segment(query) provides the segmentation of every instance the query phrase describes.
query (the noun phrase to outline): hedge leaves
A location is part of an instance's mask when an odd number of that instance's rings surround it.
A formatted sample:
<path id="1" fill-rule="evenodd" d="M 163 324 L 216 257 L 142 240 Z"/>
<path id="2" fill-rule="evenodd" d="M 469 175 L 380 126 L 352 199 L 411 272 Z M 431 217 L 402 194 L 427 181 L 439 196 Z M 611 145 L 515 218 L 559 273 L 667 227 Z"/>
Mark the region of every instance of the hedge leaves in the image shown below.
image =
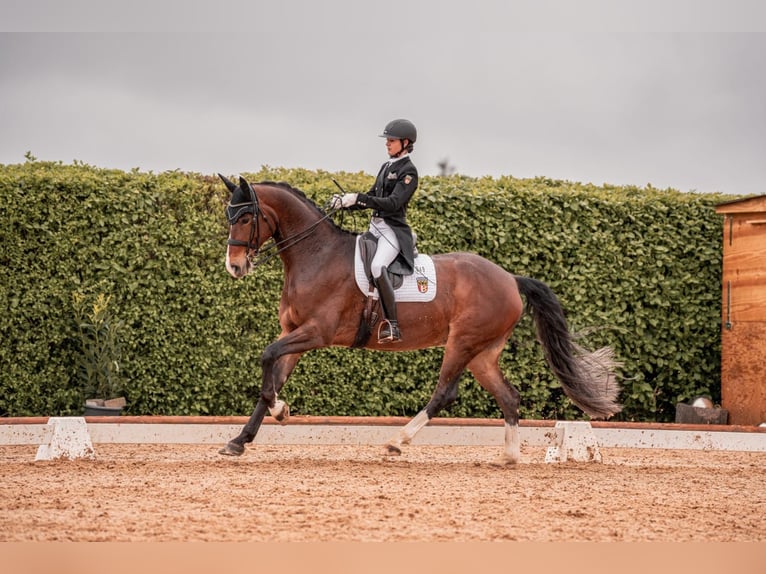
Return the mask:
<path id="1" fill-rule="evenodd" d="M 120 374 L 126 379 L 129 414 L 221 415 L 250 413 L 260 388 L 260 352 L 278 335 L 277 308 L 283 275 L 278 260 L 237 282 L 224 269 L 226 225 L 222 212 L 228 197 L 215 177 L 173 172 L 158 174 L 100 169 L 77 162 L 73 165 L 30 161 L 24 164 L 0 166 L 0 267 L 0 416 L 80 414 L 85 393 L 77 373 L 82 353 L 72 296 L 109 297 L 111 312 L 120 323 Z M 424 177 L 410 209 L 410 220 L 425 254 L 467 249 L 489 258 L 514 273 L 535 277 L 549 284 L 560 297 L 573 329 L 587 331 L 586 346 L 612 345 L 624 364 L 623 420 L 673 420 L 675 403 L 703 393 L 720 400 L 720 321 L 721 223 L 712 206 L 730 197 L 645 188 L 584 185 L 546 179 Z M 294 413 L 321 415 L 413 415 L 426 404 L 438 377 L 441 349 L 397 354 L 328 349 L 305 354 L 282 393 Z M 523 418 L 581 418 L 582 414 L 568 402 L 547 368 L 528 317 L 521 321 L 502 359 L 502 368 L 521 392 Z M 322 205 L 335 192 L 334 177 L 349 191 L 365 191 L 373 181 L 369 175 L 263 168 L 248 179 L 286 181 Z M 500 416 L 494 401 L 467 375 L 457 402 L 445 414 L 455 416 Z M 341 225 L 361 231 L 367 227 L 366 215 L 345 215 Z"/>

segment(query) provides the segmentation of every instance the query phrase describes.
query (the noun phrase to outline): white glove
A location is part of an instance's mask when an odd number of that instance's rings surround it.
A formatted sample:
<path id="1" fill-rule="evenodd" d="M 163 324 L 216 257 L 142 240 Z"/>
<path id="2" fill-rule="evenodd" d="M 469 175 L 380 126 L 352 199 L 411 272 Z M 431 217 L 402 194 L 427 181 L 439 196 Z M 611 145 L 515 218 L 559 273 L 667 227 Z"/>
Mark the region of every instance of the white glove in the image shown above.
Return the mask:
<path id="1" fill-rule="evenodd" d="M 357 201 L 357 193 L 347 193 L 343 195 L 337 194 L 333 194 L 331 201 L 331 207 L 334 209 L 347 208 L 356 205 Z"/>
<path id="2" fill-rule="evenodd" d="M 342 196 L 341 200 L 341 204 L 343 208 L 348 208 L 356 205 L 357 201 L 357 193 L 347 193 Z"/>

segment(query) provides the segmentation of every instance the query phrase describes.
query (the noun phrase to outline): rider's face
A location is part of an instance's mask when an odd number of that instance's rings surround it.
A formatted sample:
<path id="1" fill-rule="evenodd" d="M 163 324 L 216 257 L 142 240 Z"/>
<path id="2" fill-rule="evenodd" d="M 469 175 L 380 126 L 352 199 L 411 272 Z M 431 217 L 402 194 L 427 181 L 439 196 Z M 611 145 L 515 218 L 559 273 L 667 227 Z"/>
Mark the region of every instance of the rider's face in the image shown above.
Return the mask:
<path id="1" fill-rule="evenodd" d="M 403 140 L 392 138 L 386 138 L 386 146 L 389 157 L 394 157 L 402 151 L 403 145 Z"/>

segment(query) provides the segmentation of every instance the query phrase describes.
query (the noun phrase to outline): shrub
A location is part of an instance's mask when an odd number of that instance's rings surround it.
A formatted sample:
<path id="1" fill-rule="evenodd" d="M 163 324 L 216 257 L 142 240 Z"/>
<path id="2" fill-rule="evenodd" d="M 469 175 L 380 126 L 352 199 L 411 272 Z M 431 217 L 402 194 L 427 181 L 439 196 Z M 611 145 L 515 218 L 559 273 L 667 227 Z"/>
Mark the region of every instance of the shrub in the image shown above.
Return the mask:
<path id="1" fill-rule="evenodd" d="M 85 165 L 29 161 L 23 164 L 0 166 L 0 262 L 5 272 L 0 280 L 0 414 L 17 416 L 79 413 L 81 406 L 82 335 L 71 317 L 72 297 L 109 293 L 108 306 L 119 318 L 119 375 L 124 377 L 130 414 L 249 414 L 260 392 L 260 353 L 279 333 L 277 310 L 282 281 L 281 264 L 276 260 L 240 282 L 230 279 L 223 266 L 227 229 L 223 211 L 228 195 L 216 177 L 176 172 L 158 174 L 101 169 Z M 573 329 L 588 329 L 587 346 L 612 345 L 625 364 L 622 418 L 629 420 L 672 420 L 675 402 L 700 394 L 720 398 L 720 220 L 712 208 L 722 196 L 633 187 L 597 186 L 546 179 L 423 177 L 409 214 L 424 254 L 467 249 L 489 258 L 514 273 L 532 276 L 548 283 L 560 297 Z M 426 404 L 438 377 L 441 349 L 398 354 L 327 349 L 305 354 L 282 393 L 294 413 L 325 415 L 412 415 Z M 521 392 L 523 418 L 578 418 L 582 416 L 564 396 L 543 360 L 529 318 L 522 319 L 502 358 L 502 368 Z M 266 168 L 244 176 L 253 181 L 287 181 L 321 205 L 335 192 L 334 177 L 349 191 L 366 191 L 374 180 L 370 175 Z M 494 401 L 467 375 L 457 402 L 445 414 L 456 416 L 500 416 Z M 345 228 L 366 229 L 368 215 L 344 215 Z"/>

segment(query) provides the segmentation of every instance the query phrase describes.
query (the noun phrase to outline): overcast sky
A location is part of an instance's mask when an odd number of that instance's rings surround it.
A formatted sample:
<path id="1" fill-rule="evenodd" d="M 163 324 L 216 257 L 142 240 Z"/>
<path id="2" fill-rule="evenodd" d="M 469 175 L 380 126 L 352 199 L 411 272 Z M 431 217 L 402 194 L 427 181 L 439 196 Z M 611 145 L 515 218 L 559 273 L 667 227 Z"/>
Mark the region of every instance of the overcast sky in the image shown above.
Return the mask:
<path id="1" fill-rule="evenodd" d="M 262 165 L 374 173 L 386 158 L 381 132 L 388 120 L 404 116 L 415 123 L 420 133 L 413 158 L 421 174 L 434 175 L 445 158 L 463 175 L 480 176 L 548 177 L 576 181 L 740 194 L 766 194 L 766 3 L 758 1 L 667 0 L 663 2 L 591 2 L 433 1 L 388 3 L 344 0 L 251 2 L 243 9 L 238 2 L 153 2 L 0 0 L 0 163 L 22 163 L 27 150 L 40 160 L 81 161 L 102 167 L 160 172 L 170 170 L 233 174 L 258 171 Z"/>

